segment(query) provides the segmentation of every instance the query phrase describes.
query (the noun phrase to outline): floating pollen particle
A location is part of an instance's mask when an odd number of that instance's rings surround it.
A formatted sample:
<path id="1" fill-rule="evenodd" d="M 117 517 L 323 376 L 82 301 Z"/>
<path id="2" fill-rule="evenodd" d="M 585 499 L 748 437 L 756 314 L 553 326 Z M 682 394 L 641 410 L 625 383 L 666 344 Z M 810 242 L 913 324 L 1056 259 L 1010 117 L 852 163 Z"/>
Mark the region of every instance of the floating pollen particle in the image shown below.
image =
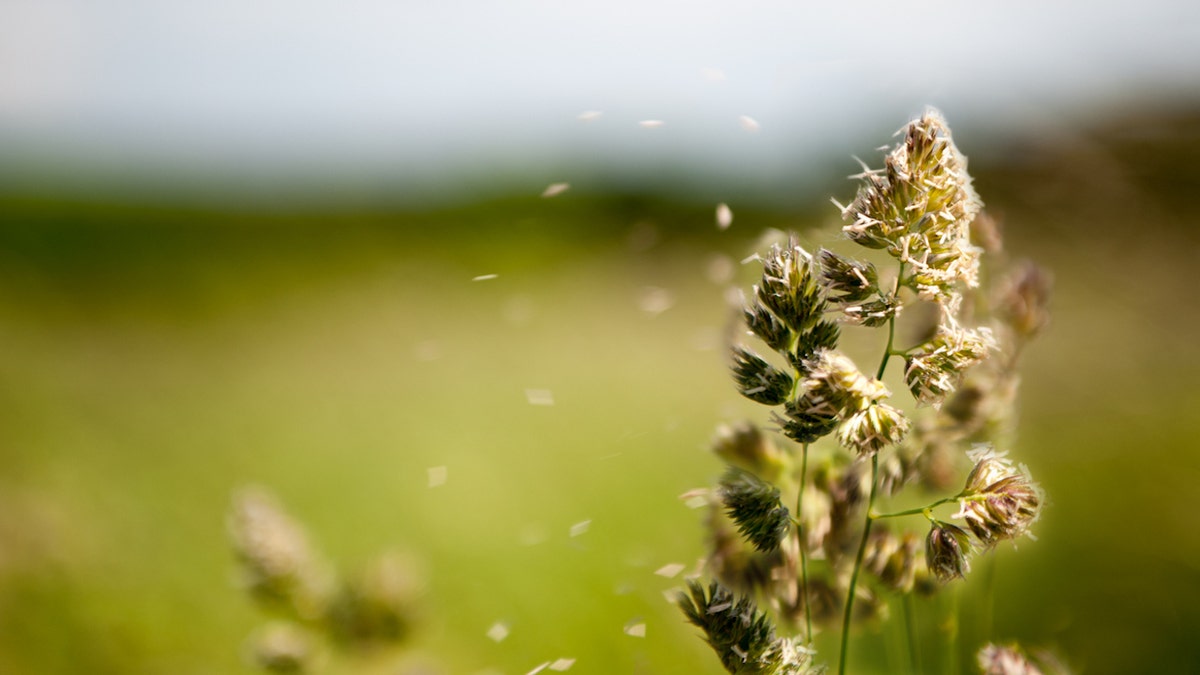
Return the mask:
<path id="1" fill-rule="evenodd" d="M 656 316 L 669 309 L 674 305 L 674 297 L 670 291 L 662 288 L 650 287 L 646 287 L 641 292 L 638 298 L 638 306 L 644 312 L 652 316 Z"/>
<path id="2" fill-rule="evenodd" d="M 752 117 L 745 115 L 739 116 L 739 123 L 742 128 L 743 129 L 748 132 L 758 132 L 761 128 L 760 123 Z"/>
<path id="3" fill-rule="evenodd" d="M 538 406 L 552 406 L 555 404 L 553 392 L 547 389 L 525 389 L 528 404 Z"/>
<path id="4" fill-rule="evenodd" d="M 569 530 L 570 537 L 577 537 L 587 532 L 591 523 L 591 519 L 582 521 L 571 526 Z"/>
<path id="5" fill-rule="evenodd" d="M 656 120 L 653 119 L 649 120 L 645 120 L 638 122 L 639 126 L 649 129 L 658 128 L 664 125 L 664 122 L 661 120 Z"/>
<path id="6" fill-rule="evenodd" d="M 498 278 L 498 274 L 486 274 L 473 277 L 472 281 L 485 281 L 492 280 Z"/>
<path id="7" fill-rule="evenodd" d="M 428 481 L 428 487 L 433 488 L 440 487 L 446 483 L 448 475 L 448 470 L 446 466 L 435 466 L 427 469 Z"/>
<path id="8" fill-rule="evenodd" d="M 554 197 L 567 191 L 571 187 L 569 183 L 565 182 L 560 182 L 548 185 L 541 194 L 541 197 L 546 198 Z"/>
<path id="9" fill-rule="evenodd" d="M 548 669 L 561 672 L 570 669 L 575 663 L 576 659 L 572 658 L 559 658 L 551 664 Z"/>
<path id="10" fill-rule="evenodd" d="M 729 228 L 733 221 L 733 212 L 727 204 L 723 203 L 719 203 L 716 208 L 715 215 L 716 224 L 720 230 L 725 230 Z"/>
<path id="11" fill-rule="evenodd" d="M 710 490 L 701 488 L 688 491 L 683 494 L 679 497 L 689 509 L 697 509 L 707 507 L 710 503 Z"/>
<path id="12" fill-rule="evenodd" d="M 639 619 L 635 619 L 624 626 L 623 631 L 628 636 L 640 638 L 644 638 L 646 634 L 646 624 Z"/>
<path id="13" fill-rule="evenodd" d="M 426 340 L 415 345 L 413 350 L 415 358 L 419 361 L 424 362 L 434 361 L 440 358 L 442 354 L 442 349 L 439 343 L 433 340 Z"/>
<path id="14" fill-rule="evenodd" d="M 595 120 L 602 116 L 603 112 L 595 110 L 589 110 L 581 113 L 577 116 L 577 119 L 584 122 L 590 122 Z"/>
<path id="15" fill-rule="evenodd" d="M 509 630 L 506 624 L 502 622 L 495 622 L 488 630 L 486 634 L 488 638 L 498 643 L 506 639 L 509 634 Z"/>
<path id="16" fill-rule="evenodd" d="M 666 578 L 673 578 L 680 574 L 686 567 L 684 564 L 672 563 L 663 566 L 654 572 L 655 574 Z"/>
<path id="17" fill-rule="evenodd" d="M 524 526 L 519 533 L 518 539 L 521 544 L 525 546 L 533 546 L 544 543 L 548 539 L 548 535 L 543 525 L 532 523 Z"/>

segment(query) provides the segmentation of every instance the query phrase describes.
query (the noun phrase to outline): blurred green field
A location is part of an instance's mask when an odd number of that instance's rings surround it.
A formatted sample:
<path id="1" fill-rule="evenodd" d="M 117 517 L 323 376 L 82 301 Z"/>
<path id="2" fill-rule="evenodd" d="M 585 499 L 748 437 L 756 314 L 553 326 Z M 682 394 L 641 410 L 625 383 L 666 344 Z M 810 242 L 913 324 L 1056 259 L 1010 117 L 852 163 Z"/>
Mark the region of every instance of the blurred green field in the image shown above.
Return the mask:
<path id="1" fill-rule="evenodd" d="M 729 319 L 725 285 L 708 280 L 713 258 L 742 259 L 765 227 L 799 229 L 813 246 L 835 239 L 834 209 L 780 212 L 739 207 L 728 233 L 713 227 L 711 203 L 678 203 L 645 196 L 568 194 L 555 199 L 517 198 L 421 213 L 361 208 L 317 213 L 241 212 L 9 195 L 0 211 L 0 582 L 0 673 L 245 673 L 244 642 L 263 617 L 238 591 L 224 523 L 232 490 L 249 483 L 272 488 L 329 558 L 348 568 L 393 546 L 422 556 L 429 572 L 428 617 L 413 648 L 445 673 L 525 673 L 546 660 L 576 658 L 575 673 L 718 673 L 720 666 L 662 593 L 680 582 L 653 574 L 667 562 L 693 563 L 703 552 L 698 516 L 677 500 L 683 491 L 708 484 L 721 468 L 705 449 L 717 422 L 766 415 L 732 391 L 720 347 Z M 1020 163 L 988 168 L 973 157 L 977 189 L 1006 225 L 1010 253 L 1034 258 L 1055 272 L 1054 325 L 1026 360 L 1018 456 L 1041 479 L 1051 499 L 1034 541 L 998 554 L 994 637 L 1056 647 L 1080 673 L 1185 672 L 1200 662 L 1200 534 L 1193 508 L 1200 493 L 1198 303 L 1191 297 L 1200 258 L 1196 211 L 1197 124 L 1189 123 L 1155 135 L 1114 128 L 1108 135 L 1030 151 Z M 895 640 L 890 628 L 867 627 L 856 641 L 855 672 L 886 672 Z M 923 628 L 932 631 L 945 607 L 928 601 L 918 605 Z M 493 622 L 506 621 L 512 634 L 499 644 L 484 635 Z M 624 635 L 623 625 L 639 616 L 648 625 L 645 639 Z M 528 389 L 551 390 L 554 405 L 530 405 Z M 446 466 L 446 485 L 428 488 L 427 468 Z M 368 672 L 391 672 L 389 661 L 375 660 Z M 588 532 L 571 538 L 570 526 L 587 520 Z"/>

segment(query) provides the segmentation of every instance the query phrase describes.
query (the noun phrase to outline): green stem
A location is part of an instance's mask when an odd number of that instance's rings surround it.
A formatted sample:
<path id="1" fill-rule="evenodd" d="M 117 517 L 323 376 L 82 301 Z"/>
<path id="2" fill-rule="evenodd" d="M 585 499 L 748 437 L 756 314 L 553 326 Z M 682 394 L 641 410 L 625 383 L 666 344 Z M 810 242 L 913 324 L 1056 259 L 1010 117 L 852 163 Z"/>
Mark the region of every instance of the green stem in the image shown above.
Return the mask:
<path id="1" fill-rule="evenodd" d="M 844 675 L 846 666 L 849 640 L 850 626 L 857 582 L 864 557 L 873 520 L 871 513 L 876 493 L 878 470 L 878 453 L 871 456 L 871 486 L 863 531 L 850 580 L 843 620 L 839 667 L 839 675 Z"/>
<path id="2" fill-rule="evenodd" d="M 811 646 L 812 642 L 812 627 L 811 608 L 809 603 L 807 561 L 805 533 L 802 523 L 802 512 L 804 491 L 807 478 L 807 468 L 809 444 L 805 443 L 802 447 L 802 463 L 796 511 L 797 527 L 797 538 L 801 559 L 801 592 L 806 624 L 806 643 Z"/>
<path id="3" fill-rule="evenodd" d="M 862 565 L 873 521 L 873 510 L 878 484 L 878 452 L 871 456 L 871 470 L 870 489 L 863 530 L 849 584 L 843 619 L 839 665 L 839 675 L 844 675 L 847 661 L 850 627 L 858 578 Z M 880 381 L 885 374 L 886 368 L 894 347 L 895 335 L 895 315 L 888 320 L 888 340 L 875 378 Z M 898 296 L 905 265 L 901 262 L 898 269 L 892 293 L 893 300 Z"/>
<path id="4" fill-rule="evenodd" d="M 956 501 L 964 497 L 960 494 L 955 496 L 941 499 L 926 506 L 886 514 L 872 513 L 871 518 L 876 520 L 880 519 L 891 518 L 922 514 L 932 520 L 931 512 L 935 507 Z"/>
<path id="5" fill-rule="evenodd" d="M 996 567 L 997 563 L 996 556 L 987 556 L 984 571 L 984 595 L 982 605 L 981 629 L 983 641 L 992 639 L 993 622 L 995 603 Z"/>
<path id="6" fill-rule="evenodd" d="M 881 361 L 878 371 L 876 375 L 876 379 L 882 379 L 884 375 L 889 358 L 892 356 L 895 331 L 895 322 L 894 318 L 889 321 L 889 330 L 887 346 Z"/>
<path id="7" fill-rule="evenodd" d="M 919 675 L 921 672 L 918 645 L 916 638 L 914 595 L 911 591 L 903 595 L 904 613 L 911 672 L 914 675 Z"/>
<path id="8" fill-rule="evenodd" d="M 948 661 L 946 673 L 956 673 L 960 672 L 958 667 L 960 662 L 959 653 L 959 585 L 955 585 L 952 589 L 950 595 L 951 605 L 950 616 L 947 620 L 946 625 L 948 644 L 946 651 Z"/>
<path id="9" fill-rule="evenodd" d="M 888 362 L 894 352 L 895 330 L 895 318 L 894 314 L 889 318 L 888 325 L 888 339 L 881 362 L 876 375 L 877 380 L 883 378 Z M 892 294 L 893 301 L 898 296 L 901 280 L 904 270 L 904 263 L 900 263 Z"/>

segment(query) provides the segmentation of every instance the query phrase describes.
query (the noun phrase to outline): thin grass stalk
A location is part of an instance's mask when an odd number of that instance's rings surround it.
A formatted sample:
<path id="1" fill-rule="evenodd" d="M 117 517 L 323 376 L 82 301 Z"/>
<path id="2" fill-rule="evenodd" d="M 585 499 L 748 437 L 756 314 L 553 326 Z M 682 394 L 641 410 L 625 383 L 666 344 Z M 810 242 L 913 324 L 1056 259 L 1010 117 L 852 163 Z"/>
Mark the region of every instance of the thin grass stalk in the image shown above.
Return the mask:
<path id="1" fill-rule="evenodd" d="M 801 592 L 806 624 L 806 644 L 811 647 L 812 643 L 812 626 L 811 607 L 809 603 L 807 558 L 804 527 L 803 522 L 803 499 L 807 477 L 807 469 L 809 444 L 805 443 L 802 447 L 802 462 L 796 512 L 797 522 L 797 538 L 799 546 L 801 559 Z"/>
<path id="2" fill-rule="evenodd" d="M 871 456 L 871 485 L 864 522 L 863 531 L 850 580 L 843 620 L 839 665 L 839 675 L 844 675 L 847 659 L 850 627 L 858 577 L 861 569 L 873 521 L 874 504 L 878 482 L 878 452 Z M 888 320 L 888 340 L 876 376 L 877 381 L 882 379 L 894 347 L 895 329 L 895 316 Z M 893 298 L 897 295 L 905 265 L 901 263 L 898 270 L 892 294 Z"/>
<path id="3" fill-rule="evenodd" d="M 868 501 L 867 514 L 850 581 L 843 619 L 839 665 L 839 675 L 844 675 L 847 659 L 850 627 L 857 583 L 865 553 L 873 520 L 871 516 L 871 510 L 875 498 L 878 479 L 878 453 L 871 456 L 871 488 Z"/>
<path id="4" fill-rule="evenodd" d="M 921 674 L 919 647 L 916 637 L 916 623 L 914 594 L 910 592 L 903 595 L 902 600 L 904 608 L 904 620 L 910 663 L 910 672 L 916 675 Z"/>

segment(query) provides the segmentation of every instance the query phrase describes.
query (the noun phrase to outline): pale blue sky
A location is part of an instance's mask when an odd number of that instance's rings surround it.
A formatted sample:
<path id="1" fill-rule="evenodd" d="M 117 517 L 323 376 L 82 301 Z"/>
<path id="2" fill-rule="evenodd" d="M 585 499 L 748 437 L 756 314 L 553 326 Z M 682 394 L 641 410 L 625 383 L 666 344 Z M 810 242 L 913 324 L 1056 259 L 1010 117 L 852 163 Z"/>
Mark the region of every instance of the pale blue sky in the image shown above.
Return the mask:
<path id="1" fill-rule="evenodd" d="M 864 150 L 845 138 L 885 123 L 898 127 L 927 103 L 941 107 L 955 127 L 993 139 L 1037 129 L 1053 134 L 1147 94 L 1200 100 L 1200 2 L 748 2 L 449 0 L 439 2 L 299 0 L 0 0 L 0 139 L 17 157 L 51 157 L 123 171 L 164 168 L 227 176 L 370 175 L 383 170 L 419 190 L 464 176 L 475 188 L 485 188 L 496 166 L 535 181 L 581 163 L 637 173 L 670 163 L 737 177 L 791 172 L 806 159 Z M 586 124 L 576 117 L 589 109 L 604 113 Z M 745 114 L 760 123 L 753 133 L 738 121 Z M 655 130 L 638 126 L 646 118 L 665 122 Z"/>

